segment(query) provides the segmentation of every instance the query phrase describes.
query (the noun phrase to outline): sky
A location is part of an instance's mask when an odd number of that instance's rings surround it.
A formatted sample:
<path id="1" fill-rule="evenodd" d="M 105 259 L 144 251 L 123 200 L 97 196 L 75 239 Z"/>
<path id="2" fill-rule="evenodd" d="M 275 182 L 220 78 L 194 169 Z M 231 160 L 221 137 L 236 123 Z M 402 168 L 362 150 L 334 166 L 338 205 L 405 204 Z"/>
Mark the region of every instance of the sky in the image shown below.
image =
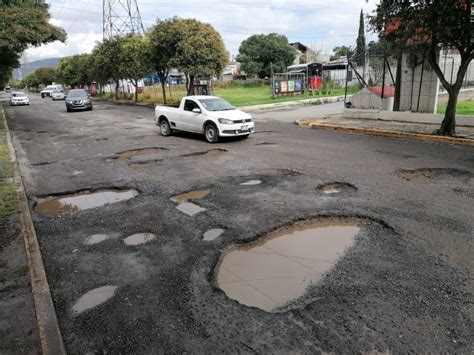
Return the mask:
<path id="1" fill-rule="evenodd" d="M 290 42 L 300 42 L 324 53 L 330 53 L 335 46 L 346 45 L 354 47 L 358 31 L 360 10 L 364 9 L 364 13 L 372 13 L 377 0 L 272 0 L 253 1 L 249 0 L 201 0 L 197 1 L 187 0 L 163 1 L 137 0 L 144 27 L 148 28 L 154 24 L 157 18 L 164 19 L 176 16 L 183 18 L 195 18 L 203 22 L 210 23 L 221 34 L 227 49 L 231 55 L 236 55 L 241 42 L 253 34 L 266 34 L 274 32 L 286 35 Z M 39 47 L 28 49 L 23 59 L 30 62 L 39 59 L 67 56 L 82 53 L 90 53 L 96 42 L 102 40 L 102 1 L 98 0 L 75 1 L 71 0 L 47 0 L 50 5 L 51 22 L 64 28 L 69 36 L 65 44 L 57 42 Z M 368 34 L 368 39 L 376 36 Z"/>

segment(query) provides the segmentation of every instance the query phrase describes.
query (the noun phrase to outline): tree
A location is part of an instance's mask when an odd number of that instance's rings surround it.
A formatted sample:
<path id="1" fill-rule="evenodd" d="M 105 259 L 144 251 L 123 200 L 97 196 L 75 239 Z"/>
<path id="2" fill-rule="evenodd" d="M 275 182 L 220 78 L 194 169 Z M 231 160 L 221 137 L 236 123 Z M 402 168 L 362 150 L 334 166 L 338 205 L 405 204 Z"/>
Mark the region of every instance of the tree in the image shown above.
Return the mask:
<path id="1" fill-rule="evenodd" d="M 242 69 L 248 74 L 253 75 L 257 75 L 261 78 L 269 77 L 271 74 L 271 66 L 274 72 L 286 72 L 287 66 L 291 65 L 295 58 L 295 49 L 289 45 L 288 41 L 286 36 L 274 33 L 266 35 L 262 34 L 258 35 L 253 35 L 242 42 L 239 48 L 239 54 L 237 60 L 242 63 Z"/>
<path id="2" fill-rule="evenodd" d="M 90 61 L 91 71 L 91 75 L 98 83 L 105 84 L 111 81 L 115 82 L 115 98 L 118 99 L 118 93 L 121 76 L 121 69 L 122 49 L 123 39 L 118 37 L 112 37 L 114 38 L 104 39 L 102 43 L 97 43 L 92 53 L 92 58 Z"/>
<path id="3" fill-rule="evenodd" d="M 22 83 L 19 85 L 23 88 L 28 88 L 28 89 L 32 88 L 36 90 L 37 90 L 40 84 L 40 80 L 39 82 L 37 75 L 36 77 L 36 72 L 31 72 L 26 75 L 23 78 L 20 83 Z"/>
<path id="4" fill-rule="evenodd" d="M 443 135 L 455 135 L 455 119 L 458 96 L 469 65 L 474 57 L 474 26 L 471 22 L 471 0 L 455 0 L 407 2 L 385 0 L 378 4 L 374 15 L 370 17 L 369 23 L 372 28 L 379 33 L 381 37 L 399 48 L 406 48 L 410 46 L 422 52 L 448 93 L 449 98 L 444 118 L 440 128 L 436 133 Z M 455 81 L 452 85 L 446 78 L 438 63 L 439 50 L 443 48 L 458 50 L 461 60 Z"/>
<path id="5" fill-rule="evenodd" d="M 331 61 L 339 59 L 345 57 L 347 57 L 350 52 L 351 52 L 351 48 L 347 46 L 343 45 L 344 46 L 338 46 L 333 49 L 333 53 L 334 53 L 330 58 Z"/>
<path id="6" fill-rule="evenodd" d="M 228 62 L 229 56 L 222 39 L 220 35 L 210 24 L 206 24 L 194 19 L 178 19 L 179 27 L 180 26 L 175 57 L 172 62 L 186 75 L 186 85 L 188 94 L 192 94 L 194 78 L 199 75 L 209 77 L 220 75 Z"/>
<path id="7" fill-rule="evenodd" d="M 93 80 L 92 74 L 91 61 L 91 54 L 81 54 L 68 57 L 61 58 L 61 59 L 57 68 L 57 74 L 58 80 L 62 82 L 66 85 L 73 87 L 81 87 L 85 85 L 90 85 Z"/>
<path id="8" fill-rule="evenodd" d="M 5 83 L 10 76 L 12 69 L 19 66 L 19 59 L 23 51 L 29 46 L 37 46 L 59 40 L 64 42 L 66 38 L 64 30 L 59 27 L 53 25 L 49 22 L 50 18 L 48 10 L 49 6 L 45 1 L 39 0 L 11 0 L 0 2 L 0 45 L 0 84 Z"/>
<path id="9" fill-rule="evenodd" d="M 161 83 L 164 103 L 166 104 L 167 100 L 166 95 L 166 83 L 169 73 L 175 66 L 175 54 L 177 50 L 178 43 L 181 39 L 180 20 L 176 17 L 162 21 L 157 19 L 157 22 L 147 34 L 149 42 L 150 61 L 158 75 Z"/>
<path id="10" fill-rule="evenodd" d="M 39 68 L 35 70 L 35 74 L 39 84 L 45 85 L 50 85 L 57 80 L 56 69 L 48 67 L 42 67 L 44 68 Z"/>
<path id="11" fill-rule="evenodd" d="M 149 56 L 149 42 L 147 38 L 137 35 L 129 35 L 123 39 L 122 46 L 122 50 L 120 64 L 120 69 L 121 77 L 124 78 L 129 79 L 132 84 L 135 88 L 135 102 L 138 102 L 138 81 L 143 78 L 152 71 L 152 67 Z"/>
<path id="12" fill-rule="evenodd" d="M 357 43 L 355 53 L 355 58 L 357 65 L 364 65 L 365 63 L 365 28 L 364 17 L 364 13 L 361 9 L 360 11 L 359 28 L 359 34 L 357 37 Z"/>

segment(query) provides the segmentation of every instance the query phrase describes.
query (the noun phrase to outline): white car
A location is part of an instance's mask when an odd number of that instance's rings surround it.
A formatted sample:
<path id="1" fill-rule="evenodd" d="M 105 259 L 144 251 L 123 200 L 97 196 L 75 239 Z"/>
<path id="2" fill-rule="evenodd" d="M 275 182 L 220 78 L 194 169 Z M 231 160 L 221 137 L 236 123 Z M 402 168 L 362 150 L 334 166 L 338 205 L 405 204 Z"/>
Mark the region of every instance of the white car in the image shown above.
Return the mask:
<path id="1" fill-rule="evenodd" d="M 62 86 L 60 85 L 47 85 L 45 89 L 40 92 L 41 98 L 48 97 L 50 97 L 52 92 L 58 90 L 62 90 Z"/>
<path id="2" fill-rule="evenodd" d="M 238 136 L 247 137 L 254 132 L 254 124 L 252 116 L 242 111 L 238 110 L 225 100 L 214 96 L 187 96 L 182 99 L 178 108 L 158 105 L 155 108 L 155 122 L 160 128 L 161 135 L 168 136 L 175 130 L 192 132 L 204 134 L 206 139 L 210 143 L 214 143 L 218 142 L 220 137 L 229 137 Z"/>
<path id="3" fill-rule="evenodd" d="M 30 105 L 29 99 L 27 95 L 25 93 L 21 92 L 12 92 L 10 98 L 10 103 L 12 106 L 21 105 Z"/>
<path id="4" fill-rule="evenodd" d="M 55 90 L 51 92 L 51 97 L 53 101 L 58 100 L 65 100 L 66 98 L 66 96 L 63 90 Z"/>

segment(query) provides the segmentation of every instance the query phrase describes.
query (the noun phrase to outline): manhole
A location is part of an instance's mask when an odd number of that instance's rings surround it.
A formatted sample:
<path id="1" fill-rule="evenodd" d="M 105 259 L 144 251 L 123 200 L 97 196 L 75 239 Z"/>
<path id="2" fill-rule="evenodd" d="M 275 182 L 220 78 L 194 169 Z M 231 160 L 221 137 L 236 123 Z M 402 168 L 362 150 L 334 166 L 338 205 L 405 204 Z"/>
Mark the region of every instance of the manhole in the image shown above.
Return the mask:
<path id="1" fill-rule="evenodd" d="M 37 213 L 47 216 L 54 216 L 59 214 L 81 210 L 91 209 L 110 204 L 128 200 L 137 196 L 138 192 L 132 188 L 128 190 L 104 190 L 92 192 L 90 191 L 86 191 L 68 195 L 46 198 L 39 201 L 36 205 L 34 209 Z"/>
<path id="2" fill-rule="evenodd" d="M 223 229 L 212 229 L 207 231 L 206 231 L 203 236 L 203 240 L 206 241 L 212 241 L 216 239 L 220 236 L 221 236 L 224 231 Z"/>
<path id="3" fill-rule="evenodd" d="M 210 190 L 195 190 L 197 191 L 192 191 L 181 194 L 178 195 L 171 198 L 171 201 L 178 203 L 187 202 L 190 200 L 201 199 L 208 195 L 210 192 Z"/>
<path id="4" fill-rule="evenodd" d="M 86 239 L 84 242 L 85 245 L 92 245 L 97 244 L 109 239 L 110 237 L 109 235 L 105 234 L 95 234 L 86 238 Z"/>
<path id="5" fill-rule="evenodd" d="M 124 239 L 124 243 L 127 245 L 132 246 L 143 244 L 144 244 L 157 238 L 156 237 L 155 235 L 151 233 L 139 233 L 130 236 Z"/>
<path id="6" fill-rule="evenodd" d="M 73 311 L 77 314 L 81 313 L 87 310 L 95 307 L 106 302 L 108 300 L 113 297 L 117 288 L 116 286 L 104 286 L 92 290 L 80 297 L 73 307 Z"/>
<path id="7" fill-rule="evenodd" d="M 260 180 L 248 180 L 248 181 L 241 183 L 238 185 L 245 186 L 253 186 L 261 184 L 263 182 Z"/>
<path id="8" fill-rule="evenodd" d="M 337 194 L 346 191 L 346 192 L 353 191 L 351 192 L 357 191 L 357 188 L 353 185 L 349 183 L 343 182 L 329 182 L 331 183 L 326 183 L 318 186 L 317 189 L 321 191 L 325 194 L 331 195 L 332 194 Z"/>
<path id="9" fill-rule="evenodd" d="M 421 169 L 402 169 L 397 171 L 398 175 L 404 179 L 408 181 L 412 181 L 416 182 L 419 181 L 434 180 L 448 178 L 471 178 L 474 174 L 469 171 L 451 168 L 423 168 Z"/>
<path id="10" fill-rule="evenodd" d="M 335 263 L 344 252 L 353 245 L 355 236 L 359 233 L 360 228 L 356 222 L 342 222 L 338 220 L 313 221 L 299 222 L 290 227 L 280 229 L 252 243 L 237 246 L 230 249 L 222 255 L 216 267 L 216 277 L 218 286 L 224 291 L 229 298 L 236 300 L 243 305 L 257 307 L 267 312 L 275 312 L 304 294 L 307 287 L 317 282 Z"/>
<path id="11" fill-rule="evenodd" d="M 203 151 L 191 153 L 181 155 L 181 157 L 186 157 L 205 156 L 214 156 L 227 152 L 227 150 L 226 149 L 218 148 L 214 148 L 212 149 L 211 149 Z"/>

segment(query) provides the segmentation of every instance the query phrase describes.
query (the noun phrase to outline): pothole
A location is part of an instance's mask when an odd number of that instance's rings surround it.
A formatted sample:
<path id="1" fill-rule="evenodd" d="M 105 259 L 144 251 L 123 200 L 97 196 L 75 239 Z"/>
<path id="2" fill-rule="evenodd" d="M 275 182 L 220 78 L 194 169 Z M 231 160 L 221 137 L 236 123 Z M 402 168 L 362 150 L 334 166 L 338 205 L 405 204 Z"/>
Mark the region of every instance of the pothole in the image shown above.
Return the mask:
<path id="1" fill-rule="evenodd" d="M 214 148 L 203 151 L 191 153 L 181 155 L 181 157 L 186 157 L 205 156 L 214 156 L 227 152 L 227 150 L 222 148 Z"/>
<path id="2" fill-rule="evenodd" d="M 238 185 L 245 186 L 253 186 L 261 184 L 263 182 L 260 180 L 250 180 L 243 182 Z"/>
<path id="3" fill-rule="evenodd" d="M 447 178 L 471 178 L 474 174 L 469 171 L 459 169 L 449 168 L 424 168 L 420 169 L 402 169 L 397 171 L 397 174 L 404 179 L 408 181 L 412 181 L 416 182 L 418 181 L 435 180 Z"/>
<path id="4" fill-rule="evenodd" d="M 264 146 L 273 145 L 277 145 L 277 144 L 272 142 L 262 141 L 263 142 L 259 142 L 254 145 L 259 146 Z"/>
<path id="5" fill-rule="evenodd" d="M 50 216 L 54 216 L 59 214 L 97 208 L 109 204 L 116 203 L 134 198 L 140 194 L 134 189 L 122 190 L 112 189 L 107 190 L 93 191 L 84 191 L 72 194 L 42 199 L 35 205 L 34 210 L 41 215 Z"/>
<path id="6" fill-rule="evenodd" d="M 171 198 L 171 201 L 178 203 L 187 202 L 190 200 L 201 199 L 208 195 L 210 192 L 210 190 L 194 190 L 196 191 L 192 191 L 177 195 Z"/>
<path id="7" fill-rule="evenodd" d="M 304 295 L 307 287 L 315 283 L 333 266 L 346 250 L 353 245 L 355 237 L 360 232 L 360 226 L 355 220 L 323 220 L 298 222 L 289 227 L 279 229 L 252 243 L 236 246 L 223 253 L 216 267 L 215 271 L 217 284 L 229 298 L 236 300 L 241 304 L 248 306 L 257 307 L 267 312 L 277 312 L 290 302 Z"/>
<path id="8" fill-rule="evenodd" d="M 325 194 L 331 195 L 332 194 L 337 194 L 343 192 L 353 192 L 358 190 L 355 186 L 349 183 L 343 182 L 329 182 L 331 183 L 326 183 L 318 186 L 317 189 Z"/>
<path id="9" fill-rule="evenodd" d="M 179 211 L 190 216 L 193 216 L 199 213 L 206 211 L 208 209 L 199 206 L 195 204 L 188 202 L 182 202 L 176 207 Z"/>
<path id="10" fill-rule="evenodd" d="M 109 235 L 105 234 L 95 234 L 86 238 L 84 242 L 85 245 L 94 245 L 102 242 L 109 239 L 110 237 Z"/>
<path id="11" fill-rule="evenodd" d="M 118 153 L 113 156 L 108 158 L 110 160 L 114 160 L 129 161 L 133 159 L 133 158 L 145 156 L 154 155 L 162 153 L 163 150 L 166 150 L 166 148 L 158 147 L 147 147 L 149 148 L 144 148 L 129 150 L 121 152 Z"/>
<path id="12" fill-rule="evenodd" d="M 206 231 L 203 235 L 203 240 L 206 241 L 212 241 L 216 239 L 220 236 L 221 236 L 224 231 L 225 230 L 221 229 L 215 228 L 217 229 L 213 229 Z"/>
<path id="13" fill-rule="evenodd" d="M 117 288 L 116 286 L 104 286 L 92 290 L 81 296 L 78 300 L 74 305 L 73 308 L 74 313 L 78 314 L 104 303 L 115 295 L 115 292 Z"/>
<path id="14" fill-rule="evenodd" d="M 156 239 L 155 235 L 151 233 L 139 233 L 130 236 L 124 239 L 124 243 L 127 245 L 132 246 L 144 244 Z"/>

